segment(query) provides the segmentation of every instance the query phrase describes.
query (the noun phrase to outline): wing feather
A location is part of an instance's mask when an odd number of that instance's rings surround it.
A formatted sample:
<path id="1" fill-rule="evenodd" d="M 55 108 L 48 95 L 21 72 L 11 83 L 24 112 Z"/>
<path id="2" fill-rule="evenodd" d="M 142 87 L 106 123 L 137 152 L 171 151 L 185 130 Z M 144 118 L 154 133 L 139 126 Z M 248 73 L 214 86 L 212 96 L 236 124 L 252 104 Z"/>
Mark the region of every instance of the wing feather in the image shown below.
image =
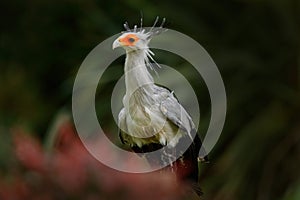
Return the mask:
<path id="1" fill-rule="evenodd" d="M 193 136 L 191 135 L 193 131 L 191 130 L 195 130 L 195 126 L 191 118 L 184 108 L 183 107 L 173 95 L 171 92 L 169 96 L 164 100 L 161 102 L 160 107 L 161 112 L 173 123 L 186 133 L 193 139 L 194 135 Z"/>
<path id="2" fill-rule="evenodd" d="M 173 123 L 186 133 L 186 137 L 187 136 L 192 140 L 192 144 L 191 146 L 193 153 L 198 155 L 200 148 L 201 148 L 201 155 L 204 155 L 198 158 L 200 161 L 207 162 L 208 158 L 205 151 L 201 146 L 202 146 L 202 142 L 200 138 L 197 133 L 196 129 L 191 117 L 179 102 L 172 92 L 171 92 L 167 98 L 161 101 L 160 108 L 161 112 Z"/>

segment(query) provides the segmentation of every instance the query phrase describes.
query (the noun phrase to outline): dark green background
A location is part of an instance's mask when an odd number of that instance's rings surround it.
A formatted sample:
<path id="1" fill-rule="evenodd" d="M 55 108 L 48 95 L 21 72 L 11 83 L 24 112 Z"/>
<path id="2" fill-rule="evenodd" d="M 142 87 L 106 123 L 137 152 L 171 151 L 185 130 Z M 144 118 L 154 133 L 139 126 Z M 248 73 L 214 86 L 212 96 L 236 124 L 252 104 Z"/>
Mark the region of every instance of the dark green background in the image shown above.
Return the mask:
<path id="1" fill-rule="evenodd" d="M 108 37 L 123 30 L 122 24 L 127 20 L 131 24 L 139 23 L 140 11 L 143 12 L 145 26 L 151 26 L 157 15 L 167 18 L 166 27 L 185 33 L 200 43 L 209 53 L 219 68 L 227 91 L 228 109 L 224 130 L 219 141 L 211 154 L 211 163 L 201 167 L 201 180 L 207 199 L 227 200 L 266 200 L 271 199 L 300 200 L 300 159 L 300 95 L 299 91 L 300 81 L 300 0 L 237 0 L 219 1 L 215 0 L 197 1 L 149 1 L 131 0 L 127 1 L 59 0 L 30 1 L 18 0 L 11 1 L 3 0 L 0 3 L 0 152 L 0 160 L 1 170 L 5 173 L 11 164 L 9 157 L 10 147 L 10 128 L 17 126 L 35 133 L 37 137 L 46 142 L 47 132 L 55 116 L 63 110 L 71 114 L 71 98 L 73 82 L 78 69 L 85 56 L 99 43 Z M 124 59 L 119 59 L 106 73 L 106 79 L 99 88 L 97 97 L 99 118 L 110 119 L 103 122 L 108 128 L 114 126 L 108 108 L 110 104 L 110 89 L 124 71 L 120 65 Z M 204 112 L 201 119 L 200 130 L 204 131 L 209 121 L 209 101 L 205 85 L 197 86 L 192 73 L 185 71 L 184 75 L 189 78 L 197 91 L 201 108 Z M 177 66 L 184 71 L 185 61 L 165 52 L 158 52 L 156 58 L 160 62 Z"/>

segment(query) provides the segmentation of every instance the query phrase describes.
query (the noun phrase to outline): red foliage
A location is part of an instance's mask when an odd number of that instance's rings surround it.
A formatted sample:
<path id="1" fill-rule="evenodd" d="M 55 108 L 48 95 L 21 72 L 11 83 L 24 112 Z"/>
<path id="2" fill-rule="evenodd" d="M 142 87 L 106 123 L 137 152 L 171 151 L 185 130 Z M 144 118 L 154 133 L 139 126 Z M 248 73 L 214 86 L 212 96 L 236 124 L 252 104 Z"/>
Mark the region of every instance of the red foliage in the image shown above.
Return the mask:
<path id="1" fill-rule="evenodd" d="M 15 130 L 14 129 L 15 134 L 14 137 L 15 153 L 20 162 L 27 168 L 31 170 L 37 171 L 41 171 L 44 170 L 44 157 L 41 145 L 38 141 L 29 135 L 26 134 L 19 129 Z"/>
<path id="2" fill-rule="evenodd" d="M 178 199 L 182 193 L 181 186 L 172 174 L 155 172 L 146 174 L 132 174 L 124 173 L 108 168 L 92 157 L 83 146 L 72 124 L 68 121 L 59 128 L 54 148 L 51 152 L 44 151 L 39 141 L 28 134 L 26 134 L 19 129 L 15 130 L 13 136 L 15 154 L 19 164 L 16 174 L 11 175 L 10 181 L 0 181 L 0 199 L 6 200 L 15 199 L 15 200 L 24 199 L 86 199 L 170 199 Z M 106 150 L 103 146 L 99 149 Z"/>

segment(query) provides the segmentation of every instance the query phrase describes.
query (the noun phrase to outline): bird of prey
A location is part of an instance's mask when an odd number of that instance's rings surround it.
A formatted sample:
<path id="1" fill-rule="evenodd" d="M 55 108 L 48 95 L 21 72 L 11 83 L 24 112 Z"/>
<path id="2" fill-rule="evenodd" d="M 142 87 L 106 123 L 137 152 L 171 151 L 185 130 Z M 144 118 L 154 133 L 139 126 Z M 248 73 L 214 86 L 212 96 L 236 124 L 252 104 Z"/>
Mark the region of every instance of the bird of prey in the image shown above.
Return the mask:
<path id="1" fill-rule="evenodd" d="M 190 182 L 197 193 L 200 195 L 201 191 L 198 185 L 198 161 L 207 161 L 207 156 L 199 158 L 198 155 L 202 143 L 195 129 L 195 126 L 190 116 L 179 102 L 173 92 L 166 88 L 155 84 L 153 78 L 146 67 L 152 68 L 153 62 L 157 64 L 153 58 L 154 54 L 149 48 L 148 44 L 153 37 L 164 32 L 163 26 L 165 22 L 165 17 L 159 27 L 155 26 L 160 18 L 157 17 L 151 29 L 147 31 L 142 27 L 142 18 L 140 28 L 135 25 L 132 31 L 127 22 L 124 25 L 125 30 L 113 43 L 113 48 L 122 47 L 126 50 L 126 57 L 124 69 L 125 77 L 126 94 L 123 99 L 123 107 L 119 114 L 118 123 L 120 130 L 119 136 L 123 144 L 127 145 L 136 153 L 146 153 L 158 150 L 166 146 L 161 156 L 153 158 L 145 157 L 153 164 L 167 164 L 169 169 L 176 174 L 179 180 Z M 182 151 L 181 146 L 186 143 L 190 145 Z"/>

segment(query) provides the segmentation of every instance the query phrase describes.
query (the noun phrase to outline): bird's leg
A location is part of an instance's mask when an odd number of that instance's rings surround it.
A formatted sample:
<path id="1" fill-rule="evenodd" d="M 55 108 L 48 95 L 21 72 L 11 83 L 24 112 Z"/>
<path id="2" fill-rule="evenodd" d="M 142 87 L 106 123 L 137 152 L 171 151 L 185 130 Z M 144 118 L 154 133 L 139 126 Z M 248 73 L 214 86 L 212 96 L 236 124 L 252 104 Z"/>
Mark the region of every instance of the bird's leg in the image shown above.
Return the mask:
<path id="1" fill-rule="evenodd" d="M 162 151 L 161 159 L 165 167 L 166 166 L 170 166 L 169 169 L 172 173 L 176 172 L 176 165 L 174 165 L 174 163 L 176 160 L 176 148 L 173 148 L 165 147 L 163 153 Z"/>

